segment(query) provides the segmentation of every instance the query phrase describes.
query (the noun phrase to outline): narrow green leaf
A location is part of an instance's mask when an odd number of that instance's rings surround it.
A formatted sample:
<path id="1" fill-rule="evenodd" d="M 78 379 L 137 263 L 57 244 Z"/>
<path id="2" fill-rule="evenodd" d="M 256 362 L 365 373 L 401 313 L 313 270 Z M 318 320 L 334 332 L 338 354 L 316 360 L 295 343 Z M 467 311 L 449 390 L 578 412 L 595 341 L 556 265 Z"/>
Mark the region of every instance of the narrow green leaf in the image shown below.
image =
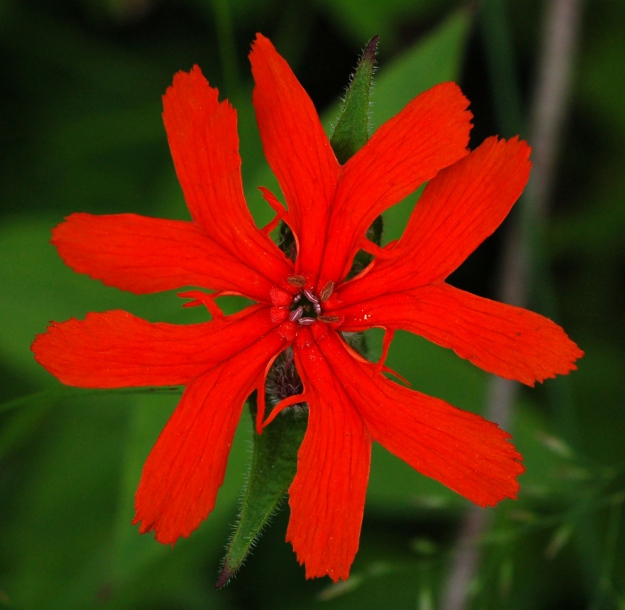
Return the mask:
<path id="1" fill-rule="evenodd" d="M 374 36 L 367 45 L 359 61 L 355 72 L 352 78 L 342 105 L 340 115 L 331 138 L 331 144 L 339 162 L 343 164 L 360 149 L 364 146 L 370 136 L 369 117 L 370 98 L 373 82 L 373 74 L 375 66 L 375 57 L 377 49 L 378 36 Z"/>
<path id="2" fill-rule="evenodd" d="M 234 532 L 229 542 L 222 569 L 216 584 L 216 589 L 225 586 L 242 565 L 269 520 L 280 506 L 295 475 L 297 463 L 297 454 L 307 426 L 307 408 L 296 406 L 284 410 L 260 435 L 254 432 L 252 461 L 248 480 L 242 498 L 240 512 Z M 256 400 L 250 399 L 250 411 L 255 422 L 256 416 Z"/>
<path id="3" fill-rule="evenodd" d="M 331 137 L 331 145 L 339 162 L 343 164 L 364 146 L 370 137 L 370 115 L 371 93 L 373 85 L 373 75 L 375 68 L 375 59 L 379 37 L 376 35 L 369 41 L 364 50 L 349 84 L 345 98 L 341 106 L 339 117 Z M 351 278 L 361 272 L 372 261 L 372 256 L 361 249 L 355 257 L 350 274 Z M 367 239 L 380 246 L 383 229 L 383 221 L 381 216 L 376 219 L 367 232 Z"/>

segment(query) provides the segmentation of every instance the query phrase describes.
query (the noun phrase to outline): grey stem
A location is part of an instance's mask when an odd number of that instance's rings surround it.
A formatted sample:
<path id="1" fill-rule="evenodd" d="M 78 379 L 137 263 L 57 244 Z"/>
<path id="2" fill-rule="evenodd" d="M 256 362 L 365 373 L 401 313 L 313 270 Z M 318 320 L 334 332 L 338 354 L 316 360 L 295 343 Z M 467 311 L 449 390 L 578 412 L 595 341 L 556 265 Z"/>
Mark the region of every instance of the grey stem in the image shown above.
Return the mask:
<path id="1" fill-rule="evenodd" d="M 551 0 L 547 7 L 543 45 L 529 125 L 529 139 L 532 146 L 532 175 L 523 199 L 523 218 L 517 218 L 518 226 L 509 236 L 500 271 L 499 298 L 506 303 L 523 306 L 527 303 L 531 279 L 530 233 L 545 219 L 554 178 L 562 125 L 565 119 L 581 9 L 581 0 Z M 465 610 L 470 602 L 470 587 L 476 576 L 481 556 L 480 541 L 490 525 L 491 513 L 477 506 L 472 506 L 465 516 L 458 535 L 454 557 L 447 579 L 441 605 L 441 610 Z M 493 376 L 488 392 L 486 417 L 496 422 L 505 429 L 512 422 L 517 383 Z"/>

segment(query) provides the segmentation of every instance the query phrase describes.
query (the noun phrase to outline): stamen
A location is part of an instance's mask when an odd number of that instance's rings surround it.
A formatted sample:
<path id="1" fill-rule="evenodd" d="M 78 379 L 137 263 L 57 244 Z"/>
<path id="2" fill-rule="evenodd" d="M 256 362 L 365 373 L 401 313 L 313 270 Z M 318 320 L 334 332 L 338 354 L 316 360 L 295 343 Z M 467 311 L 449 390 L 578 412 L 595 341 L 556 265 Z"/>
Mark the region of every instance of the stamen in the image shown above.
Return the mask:
<path id="1" fill-rule="evenodd" d="M 319 297 L 321 302 L 324 302 L 328 300 L 332 293 L 334 288 L 334 283 L 333 281 L 329 281 L 320 292 Z"/>
<path id="2" fill-rule="evenodd" d="M 306 282 L 306 278 L 302 275 L 294 275 L 289 277 L 285 280 L 291 285 L 300 288 L 304 286 Z"/>
<path id="3" fill-rule="evenodd" d="M 289 320 L 293 322 L 300 320 L 300 318 L 302 318 L 304 311 L 303 307 L 299 306 L 294 310 L 291 311 L 288 317 Z"/>
<path id="4" fill-rule="evenodd" d="M 314 304 L 318 304 L 319 303 L 319 299 L 312 291 L 308 289 L 303 289 L 304 294 L 310 302 Z"/>
<path id="5" fill-rule="evenodd" d="M 342 318 L 336 315 L 324 315 L 322 304 L 329 299 L 333 292 L 335 284 L 333 281 L 328 281 L 323 288 L 317 295 L 311 288 L 304 288 L 306 280 L 304 276 L 300 274 L 286 277 L 286 282 L 291 285 L 302 289 L 292 296 L 288 316 L 289 322 L 296 322 L 302 326 L 309 326 L 313 324 L 318 320 L 322 322 L 331 324 L 340 322 Z"/>

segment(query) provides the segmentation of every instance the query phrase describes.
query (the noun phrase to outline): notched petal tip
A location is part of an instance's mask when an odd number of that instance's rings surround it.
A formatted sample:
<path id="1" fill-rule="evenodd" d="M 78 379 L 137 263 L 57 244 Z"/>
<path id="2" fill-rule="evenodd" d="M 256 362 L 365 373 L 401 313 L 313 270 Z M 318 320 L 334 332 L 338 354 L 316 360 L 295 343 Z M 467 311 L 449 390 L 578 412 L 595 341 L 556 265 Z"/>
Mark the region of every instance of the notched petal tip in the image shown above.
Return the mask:
<path id="1" fill-rule="evenodd" d="M 487 424 L 491 429 L 488 434 L 488 440 L 484 442 L 483 452 L 481 456 L 476 453 L 475 471 L 479 478 L 479 482 L 474 489 L 467 491 L 464 480 L 459 487 L 448 486 L 483 508 L 494 506 L 505 499 L 516 500 L 520 489 L 520 483 L 518 479 L 526 470 L 523 464 L 523 458 L 512 442 L 512 436 L 496 424 L 480 417 L 486 430 Z"/>
<path id="2" fill-rule="evenodd" d="M 279 53 L 271 41 L 261 33 L 257 33 L 255 38 L 252 42 L 248 57 L 253 66 L 257 62 L 262 62 L 268 64 L 274 64 L 276 61 L 278 66 L 286 66 L 286 62 Z"/>
<path id="3" fill-rule="evenodd" d="M 258 45 L 268 45 L 272 47 L 274 47 L 273 46 L 270 40 L 260 32 L 257 32 L 254 39 L 251 44 L 252 49 Z"/>
<path id="4" fill-rule="evenodd" d="M 203 74 L 200 67 L 195 63 L 190 71 L 180 70 L 175 73 L 171 85 L 167 87 L 165 94 L 162 96 L 164 101 L 171 97 L 184 94 L 189 95 L 192 100 L 194 97 L 193 92 L 198 90 L 204 90 L 207 88 L 212 91 L 216 97 L 218 94 L 218 90 L 210 86 L 207 79 Z"/>

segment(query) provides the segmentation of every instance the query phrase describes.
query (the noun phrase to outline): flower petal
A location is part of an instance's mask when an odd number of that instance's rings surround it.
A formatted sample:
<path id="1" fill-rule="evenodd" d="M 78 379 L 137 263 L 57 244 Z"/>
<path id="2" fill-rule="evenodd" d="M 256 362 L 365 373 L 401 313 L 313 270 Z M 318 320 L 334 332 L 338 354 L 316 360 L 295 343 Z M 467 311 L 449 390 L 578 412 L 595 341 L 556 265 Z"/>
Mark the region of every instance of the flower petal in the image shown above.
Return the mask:
<path id="1" fill-rule="evenodd" d="M 192 217 L 205 230 L 206 235 L 234 257 L 247 265 L 261 276 L 271 278 L 277 284 L 288 271 L 286 259 L 269 237 L 258 230 L 246 205 L 241 181 L 239 147 L 236 112 L 227 101 L 219 103 L 217 89 L 211 88 L 196 65 L 190 73 L 178 72 L 163 98 L 163 117 L 176 172 Z"/>
<path id="2" fill-rule="evenodd" d="M 428 183 L 411 216 L 403 236 L 387 258 L 377 260 L 370 272 L 361 281 L 357 279 L 346 287 L 343 297 L 346 302 L 354 302 L 364 297 L 363 290 L 369 296 L 415 288 L 444 279 L 462 263 L 484 239 L 491 235 L 504 219 L 522 192 L 528 179 L 531 165 L 529 159 L 530 147 L 516 138 L 506 141 L 493 137 L 487 139 L 468 156 L 441 172 Z"/>
<path id="3" fill-rule="evenodd" d="M 380 127 L 365 146 L 345 164 L 334 203 L 321 276 L 337 281 L 342 279 L 350 269 L 352 258 L 359 247 L 368 228 L 378 215 L 414 191 L 424 182 L 434 177 L 439 171 L 466 156 L 472 115 L 467 109 L 469 103 L 455 83 L 443 83 L 419 95 L 399 113 Z"/>
<path id="4" fill-rule="evenodd" d="M 286 62 L 277 52 L 268 39 L 258 33 L 249 56 L 256 86 L 252 97 L 265 155 L 279 182 L 288 206 L 288 213 L 285 218 L 295 233 L 299 249 L 298 264 L 304 266 L 299 272 L 316 272 L 323 253 L 329 210 L 333 200 L 340 171 L 340 166 L 333 152 L 312 102 Z"/>
<path id="5" fill-rule="evenodd" d="M 73 319 L 60 323 L 51 323 L 46 333 L 37 336 L 32 346 L 37 361 L 64 384 L 81 387 L 102 388 L 178 385 L 187 383 L 223 361 L 233 357 L 262 337 L 271 333 L 275 324 L 271 322 L 267 306 L 252 306 L 235 315 L 201 324 L 181 325 L 162 323 L 151 323 L 119 310 L 102 313 L 89 313 L 84 321 Z"/>
<path id="6" fill-rule="evenodd" d="M 508 440 L 510 436 L 496 425 L 474 414 L 462 411 L 441 400 L 424 395 L 399 385 L 374 372 L 376 367 L 353 354 L 335 333 L 328 333 L 326 341 L 317 343 L 328 365 L 335 371 L 340 371 L 340 379 L 346 394 L 358 410 L 371 437 L 421 473 L 437 480 L 480 506 L 494 505 L 505 498 L 515 498 L 519 488 L 516 478 L 524 471 L 519 454 Z"/>
<path id="7" fill-rule="evenodd" d="M 454 350 L 457 354 L 483 369 L 505 378 L 517 380 L 528 385 L 576 369 L 574 362 L 584 354 L 558 325 L 546 318 L 533 312 L 473 295 L 443 283 L 409 291 L 382 296 L 333 312 L 346 317 L 341 330 L 359 330 L 376 326 L 393 330 L 401 328 L 422 336 L 437 344 Z"/>
<path id="8" fill-rule="evenodd" d="M 138 294 L 143 294 L 181 288 L 185 286 L 198 286 L 221 291 L 238 293 L 259 301 L 268 301 L 271 288 L 281 276 L 275 275 L 276 268 L 269 267 L 267 278 L 209 238 L 200 226 L 191 222 L 151 218 L 130 214 L 104 215 L 100 216 L 78 213 L 73 214 L 53 230 L 52 242 L 67 265 L 77 272 L 84 273 L 109 285 Z M 288 271 L 286 264 L 283 271 Z"/>
<path id="9" fill-rule="evenodd" d="M 335 581 L 348 578 L 351 565 L 358 548 L 370 465 L 371 441 L 360 417 L 342 387 L 342 378 L 329 365 L 307 329 L 302 329 L 298 338 L 299 349 L 294 350 L 297 367 L 304 384 L 304 397 L 309 405 L 308 429 L 298 455 L 297 473 L 289 490 L 291 514 L 286 539 L 291 542 L 300 563 L 306 565 L 306 578 L 329 576 Z"/>
<path id="10" fill-rule="evenodd" d="M 213 509 L 218 490 L 222 483 L 233 438 L 245 400 L 253 390 L 261 385 L 267 363 L 284 347 L 282 339 L 275 332 L 257 341 L 235 355 L 219 364 L 191 383 L 186 389 L 181 401 L 159 437 L 144 466 L 135 499 L 136 514 L 133 523 L 140 523 L 140 533 L 154 531 L 157 541 L 166 544 L 174 544 L 179 537 L 187 537 Z"/>

